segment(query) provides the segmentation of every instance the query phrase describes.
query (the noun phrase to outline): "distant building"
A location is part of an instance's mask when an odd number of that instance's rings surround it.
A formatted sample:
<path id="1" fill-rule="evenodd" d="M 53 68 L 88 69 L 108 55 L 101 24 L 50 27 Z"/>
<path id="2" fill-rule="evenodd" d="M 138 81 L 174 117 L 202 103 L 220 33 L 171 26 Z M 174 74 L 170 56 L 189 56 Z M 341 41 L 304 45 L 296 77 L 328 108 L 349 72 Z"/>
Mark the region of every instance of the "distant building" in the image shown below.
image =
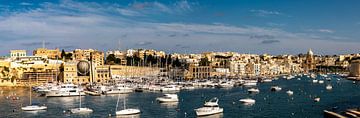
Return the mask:
<path id="1" fill-rule="evenodd" d="M 92 59 L 92 64 L 93 62 L 94 66 L 104 65 L 104 54 L 103 52 L 91 49 L 84 50 L 80 49 L 75 49 L 73 55 L 73 59 L 78 61 L 81 60 L 87 60 L 87 61 L 91 59 Z"/>
<path id="2" fill-rule="evenodd" d="M 349 69 L 350 73 L 349 72 L 349 77 L 360 77 L 360 60 L 353 60 L 350 65 Z"/>
<path id="3" fill-rule="evenodd" d="M 199 79 L 206 79 L 210 78 L 211 68 L 211 66 L 196 66 L 192 64 L 189 67 L 187 75 L 185 78 L 186 80 Z"/>
<path id="4" fill-rule="evenodd" d="M 97 83 L 105 83 L 110 82 L 111 77 L 110 74 L 110 66 L 108 65 L 101 65 L 103 66 L 99 66 L 95 67 L 94 76 L 95 74 L 94 78 L 94 82 Z"/>
<path id="5" fill-rule="evenodd" d="M 23 57 L 27 56 L 26 50 L 10 50 L 10 57 L 12 58 Z"/>
<path id="6" fill-rule="evenodd" d="M 311 49 L 309 49 L 308 54 L 307 52 L 306 59 L 304 65 L 305 71 L 307 72 L 311 71 L 316 68 L 315 59 L 314 60 L 314 55 Z"/>
<path id="7" fill-rule="evenodd" d="M 52 49 L 43 48 L 39 48 L 33 51 L 33 53 L 34 56 L 40 56 L 46 58 L 52 59 L 56 59 L 61 58 L 61 53 L 59 49 L 58 48 L 51 50 Z"/>

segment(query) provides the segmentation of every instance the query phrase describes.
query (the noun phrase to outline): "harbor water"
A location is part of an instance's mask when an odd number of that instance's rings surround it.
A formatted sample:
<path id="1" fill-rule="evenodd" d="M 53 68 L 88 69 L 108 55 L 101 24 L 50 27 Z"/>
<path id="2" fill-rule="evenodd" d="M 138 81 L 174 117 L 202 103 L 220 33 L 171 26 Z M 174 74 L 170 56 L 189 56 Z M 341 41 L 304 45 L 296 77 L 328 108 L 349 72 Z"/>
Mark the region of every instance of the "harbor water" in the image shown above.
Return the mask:
<path id="1" fill-rule="evenodd" d="M 203 106 L 204 102 L 214 97 L 218 97 L 220 107 L 224 108 L 224 113 L 207 117 L 240 118 L 316 118 L 323 117 L 323 110 L 329 110 L 337 112 L 343 111 L 349 108 L 356 108 L 360 106 L 360 84 L 344 79 L 339 79 L 333 76 L 331 81 L 326 81 L 322 84 L 318 83 L 313 83 L 311 79 L 304 76 L 299 79 L 295 78 L 290 80 L 282 79 L 277 80 L 267 83 L 258 83 L 257 88 L 261 91 L 256 94 L 249 94 L 247 91 L 248 87 L 237 87 L 225 89 L 209 88 L 205 88 L 190 90 L 183 90 L 177 93 L 179 97 L 179 103 L 163 104 L 158 103 L 155 99 L 164 94 L 160 92 L 144 92 L 138 93 L 134 92 L 129 94 L 120 95 L 120 100 L 118 110 L 123 109 L 123 104 L 122 99 L 126 99 L 126 108 L 139 108 L 141 111 L 141 115 L 132 117 L 151 118 L 192 118 L 196 117 L 194 109 L 198 108 Z M 82 107 L 89 107 L 95 111 L 89 114 L 77 114 L 63 113 L 67 110 L 78 107 L 79 103 L 79 97 L 55 97 L 51 98 L 41 97 L 33 92 L 33 102 L 44 104 L 49 108 L 45 111 L 29 112 L 21 111 L 21 106 L 29 105 L 29 88 L 19 88 L 1 87 L 0 90 L 0 118 L 11 117 L 42 117 L 46 118 L 67 117 L 71 118 L 84 117 L 115 117 L 115 111 L 118 95 L 88 96 L 82 96 Z M 256 100 L 256 103 L 252 105 L 244 105 L 238 101 L 243 98 L 251 98 Z M 276 85 L 282 87 L 282 91 L 270 91 L 271 86 Z M 19 100 L 14 100 L 5 96 L 14 95 L 19 96 Z M 289 90 L 293 91 L 294 95 L 289 95 L 285 92 Z M 327 90 L 326 85 L 332 85 L 333 89 Z M 321 98 L 319 102 L 313 102 L 316 97 Z"/>

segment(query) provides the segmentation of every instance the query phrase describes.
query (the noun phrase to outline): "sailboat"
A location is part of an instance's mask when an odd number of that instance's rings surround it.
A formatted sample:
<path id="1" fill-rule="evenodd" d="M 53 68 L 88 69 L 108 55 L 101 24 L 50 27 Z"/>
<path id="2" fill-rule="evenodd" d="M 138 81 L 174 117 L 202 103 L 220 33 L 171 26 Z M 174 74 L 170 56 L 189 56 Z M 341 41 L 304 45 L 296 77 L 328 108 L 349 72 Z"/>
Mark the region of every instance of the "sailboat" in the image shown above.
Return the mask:
<path id="1" fill-rule="evenodd" d="M 126 109 L 126 101 L 124 96 L 124 99 L 123 104 L 124 104 L 123 108 L 125 109 L 118 111 L 117 108 L 118 110 L 119 96 L 118 98 L 116 108 L 116 115 L 122 116 L 123 115 L 129 115 L 140 114 L 141 111 L 138 109 L 132 109 L 130 108 Z"/>
<path id="2" fill-rule="evenodd" d="M 32 103 L 31 94 L 32 96 L 32 92 L 31 81 L 30 83 L 31 78 L 30 78 L 29 82 L 30 90 L 29 88 L 30 92 L 30 97 L 29 95 L 30 102 L 29 106 L 21 107 L 22 110 L 27 111 L 34 111 L 41 110 L 45 110 L 48 108 L 46 106 L 42 106 L 38 105 Z"/>
<path id="3" fill-rule="evenodd" d="M 80 103 L 79 104 L 79 108 L 75 108 L 70 110 L 71 113 L 89 113 L 93 112 L 93 110 L 89 108 L 84 107 L 83 109 L 81 106 L 81 92 L 79 92 L 79 97 Z"/>

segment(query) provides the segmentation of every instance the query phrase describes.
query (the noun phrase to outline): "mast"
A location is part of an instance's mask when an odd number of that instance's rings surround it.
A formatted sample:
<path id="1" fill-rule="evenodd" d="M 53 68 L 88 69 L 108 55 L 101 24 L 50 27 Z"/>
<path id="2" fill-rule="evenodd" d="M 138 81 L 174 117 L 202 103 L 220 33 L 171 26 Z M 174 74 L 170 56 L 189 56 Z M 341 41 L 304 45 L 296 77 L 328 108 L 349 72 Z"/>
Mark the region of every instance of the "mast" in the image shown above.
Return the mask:
<path id="1" fill-rule="evenodd" d="M 123 100 L 124 100 L 124 109 L 126 109 L 126 102 L 125 98 L 126 100 L 125 96 Z"/>
<path id="2" fill-rule="evenodd" d="M 79 111 L 81 107 L 81 92 L 79 88 L 79 101 L 80 99 L 79 107 Z M 80 87 L 80 81 L 78 84 L 78 87 Z"/>
<path id="3" fill-rule="evenodd" d="M 118 94 L 118 97 L 116 107 L 115 111 L 117 111 L 118 107 L 119 100 L 120 94 Z"/>
<path id="4" fill-rule="evenodd" d="M 32 96 L 31 83 L 31 79 L 30 77 L 29 85 L 30 89 L 29 87 L 30 93 L 30 97 L 29 95 L 30 102 L 29 100 L 30 107 L 32 104 L 32 100 L 31 96 Z"/>

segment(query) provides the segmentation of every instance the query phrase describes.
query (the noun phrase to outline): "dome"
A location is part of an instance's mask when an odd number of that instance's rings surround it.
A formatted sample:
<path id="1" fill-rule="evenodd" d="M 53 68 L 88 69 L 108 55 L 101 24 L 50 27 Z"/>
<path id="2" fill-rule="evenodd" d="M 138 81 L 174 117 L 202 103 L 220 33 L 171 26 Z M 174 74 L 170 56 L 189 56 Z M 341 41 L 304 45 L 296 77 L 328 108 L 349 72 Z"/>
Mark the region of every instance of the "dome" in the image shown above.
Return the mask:
<path id="1" fill-rule="evenodd" d="M 85 75 L 89 72 L 90 66 L 90 64 L 86 61 L 79 61 L 77 65 L 77 69 L 78 71 L 81 75 Z"/>
<path id="2" fill-rule="evenodd" d="M 310 48 L 307 54 L 309 55 L 313 55 L 313 53 L 311 49 L 312 48 Z"/>

